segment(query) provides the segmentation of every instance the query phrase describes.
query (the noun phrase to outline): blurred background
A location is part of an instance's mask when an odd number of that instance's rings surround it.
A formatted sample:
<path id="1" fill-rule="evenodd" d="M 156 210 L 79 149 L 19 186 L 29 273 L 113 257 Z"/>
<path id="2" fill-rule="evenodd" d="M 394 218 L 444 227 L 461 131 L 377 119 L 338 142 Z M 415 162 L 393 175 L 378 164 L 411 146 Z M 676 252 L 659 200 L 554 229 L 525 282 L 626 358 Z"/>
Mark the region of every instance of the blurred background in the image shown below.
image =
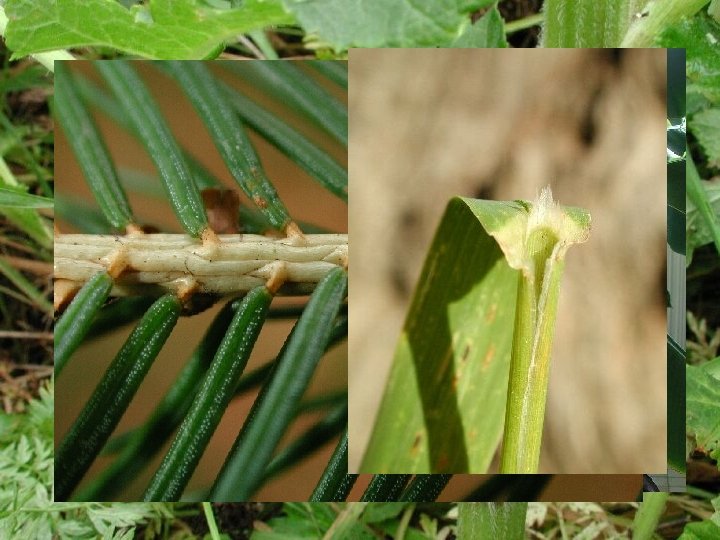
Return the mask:
<path id="1" fill-rule="evenodd" d="M 569 249 L 558 314 L 540 468 L 545 473 L 664 473 L 666 469 L 666 100 L 665 50 L 535 50 L 531 49 L 419 50 L 353 50 L 350 54 L 350 171 L 352 204 L 350 208 L 353 260 L 350 283 L 349 385 L 350 389 L 350 471 L 357 470 L 370 434 L 394 350 L 427 248 L 448 200 L 455 195 L 501 200 L 534 199 L 540 188 L 548 184 L 561 204 L 586 207 L 593 217 L 589 242 Z"/>
<path id="2" fill-rule="evenodd" d="M 276 149 L 248 129 L 249 135 L 271 180 L 295 221 L 309 222 L 334 232 L 347 233 L 347 207 Z M 141 224 L 154 226 L 163 232 L 183 232 L 167 201 L 152 195 L 159 182 L 152 162 L 140 144 L 103 114 L 95 110 L 95 116 L 129 194 L 132 207 Z M 252 206 L 233 180 L 200 119 L 177 85 L 148 62 L 133 63 L 151 91 L 177 140 L 228 188 L 237 188 L 243 205 Z M 86 342 L 73 357 L 56 383 L 55 422 L 56 444 L 60 441 L 134 326 L 128 325 L 114 332 Z M 114 434 L 122 433 L 143 421 L 172 383 L 221 305 L 217 305 L 198 315 L 181 318 Z M 256 396 L 256 392 L 250 392 L 232 402 L 188 486 L 188 491 L 210 487 L 228 452 Z M 272 501 L 306 500 L 324 469 L 337 442 L 333 441 L 299 466 L 279 476 L 256 495 L 257 500 Z M 347 152 L 321 130 L 288 110 L 278 108 L 275 103 L 222 68 L 219 62 L 210 66 L 218 76 L 267 108 L 271 108 L 290 124 L 331 154 L 342 166 L 347 166 Z M 59 123 L 56 138 L 56 195 L 59 200 L 70 200 L 88 208 L 97 208 Z M 322 358 L 306 398 L 346 388 L 347 372 L 347 349 L 344 343 Z M 292 320 L 272 320 L 265 324 L 247 367 L 246 372 L 275 357 L 293 325 Z M 160 463 L 164 450 L 119 499 L 138 500 Z M 302 417 L 280 443 L 280 448 L 320 419 L 324 413 L 319 411 Z M 101 86 L 102 80 L 89 62 L 73 62 L 71 66 L 76 75 L 83 74 Z M 346 104 L 347 96 L 306 66 L 304 70 Z M 59 203 L 56 222 L 63 233 L 78 232 L 69 223 Z M 277 298 L 273 305 L 301 303 L 305 298 Z M 96 474 L 107 461 L 101 457 L 88 474 Z"/>

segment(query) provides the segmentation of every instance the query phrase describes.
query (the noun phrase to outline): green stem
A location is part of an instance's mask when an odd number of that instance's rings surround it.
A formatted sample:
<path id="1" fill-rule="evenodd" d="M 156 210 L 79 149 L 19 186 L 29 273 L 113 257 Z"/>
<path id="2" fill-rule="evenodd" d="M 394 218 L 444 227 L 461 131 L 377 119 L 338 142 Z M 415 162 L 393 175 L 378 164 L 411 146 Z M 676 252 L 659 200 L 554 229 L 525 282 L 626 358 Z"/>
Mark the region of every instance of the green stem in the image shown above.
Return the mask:
<path id="1" fill-rule="evenodd" d="M 544 18 L 545 17 L 543 13 L 538 13 L 524 18 L 513 21 L 507 22 L 505 25 L 505 31 L 506 35 L 539 25 L 543 22 Z"/>
<path id="2" fill-rule="evenodd" d="M 207 502 L 201 502 L 208 526 L 210 538 L 213 540 L 220 540 L 221 538 L 215 518 L 213 512 L 212 508 L 211 503 Z"/>
<path id="3" fill-rule="evenodd" d="M 634 519 L 632 528 L 634 532 L 632 536 L 634 540 L 648 540 L 652 538 L 654 532 L 657 527 L 665 508 L 669 493 L 664 492 L 643 493 L 643 501 Z"/>
<path id="4" fill-rule="evenodd" d="M 559 208 L 553 200 L 550 190 L 545 188 L 530 211 L 522 241 L 521 255 L 516 263 L 519 273 L 505 420 L 505 425 L 500 469 L 502 473 L 537 473 L 544 418 L 551 351 L 565 252 L 569 244 L 586 241 L 589 230 L 589 215 L 585 216 L 586 222 L 578 227 L 578 223 L 568 219 L 567 213 Z"/>
<path id="5" fill-rule="evenodd" d="M 596 47 L 618 47 L 632 19 L 633 8 L 635 4 L 634 0 L 577 0 L 570 2 L 566 0 L 546 0 L 544 7 L 545 23 L 543 31 L 542 42 L 543 47 L 587 48 Z"/>
<path id="6" fill-rule="evenodd" d="M 544 278 L 520 272 L 519 279 L 512 353 L 501 464 L 501 473 L 537 473 L 544 419 L 551 350 L 560 284 L 564 263 L 559 259 L 551 261 L 548 257 L 549 274 Z"/>
<path id="7" fill-rule="evenodd" d="M 279 56 L 273 47 L 264 30 L 256 30 L 249 33 L 251 38 L 263 54 L 266 60 L 278 60 Z"/>
<path id="8" fill-rule="evenodd" d="M 620 46 L 628 48 L 644 48 L 654 46 L 657 38 L 663 30 L 685 17 L 690 17 L 697 13 L 710 0 L 650 0 L 641 13 L 641 17 L 636 19 L 635 23 L 630 26 Z"/>

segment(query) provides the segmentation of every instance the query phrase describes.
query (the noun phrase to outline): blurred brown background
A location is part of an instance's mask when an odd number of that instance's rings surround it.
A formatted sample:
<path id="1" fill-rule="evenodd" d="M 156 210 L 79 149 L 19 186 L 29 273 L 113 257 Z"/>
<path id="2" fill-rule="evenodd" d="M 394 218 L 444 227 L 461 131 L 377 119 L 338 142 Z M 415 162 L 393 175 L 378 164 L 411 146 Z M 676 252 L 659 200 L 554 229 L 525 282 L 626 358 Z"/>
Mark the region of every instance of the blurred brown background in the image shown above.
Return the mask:
<path id="1" fill-rule="evenodd" d="M 310 222 L 336 232 L 347 232 L 347 206 L 326 191 L 281 153 L 248 130 L 268 175 L 295 220 Z M 109 336 L 89 341 L 75 354 L 56 383 L 56 443 L 64 435 L 132 328 L 128 326 Z M 137 62 L 138 69 L 160 107 L 178 141 L 229 187 L 236 186 L 201 121 L 175 83 L 152 67 L 150 62 Z M 121 433 L 143 421 L 173 381 L 219 308 L 215 307 L 199 315 L 181 318 L 168 343 L 155 362 L 116 432 Z M 210 486 L 236 437 L 255 397 L 252 392 L 232 402 L 188 487 L 189 491 Z M 273 501 L 306 500 L 324 469 L 335 445 L 333 442 L 291 471 L 280 476 L 257 494 L 257 500 Z M 147 154 L 137 141 L 101 114 L 95 114 L 117 166 L 121 169 L 133 169 L 156 175 L 154 167 Z M 58 123 L 56 141 L 56 193 L 65 196 L 78 196 L 93 204 L 91 194 Z M 347 378 L 347 348 L 341 344 L 322 360 L 308 392 L 309 397 L 345 387 Z M 157 225 L 163 232 L 181 232 L 181 228 L 167 202 L 149 197 L 136 190 L 130 193 L 131 204 L 140 223 Z M 291 321 L 270 321 L 264 327 L 246 370 L 251 370 L 276 355 L 292 326 Z M 281 117 L 329 152 L 343 165 L 347 164 L 346 150 L 308 122 L 284 109 L 275 109 Z M 152 475 L 160 463 L 161 455 L 147 469 L 145 474 L 122 496 L 122 500 L 139 500 Z M 251 97 L 267 107 L 270 101 L 214 63 L 212 70 L 223 79 L 246 92 Z M 304 416 L 281 442 L 281 447 L 320 418 L 322 414 Z M 72 62 L 75 73 L 84 73 L 100 84 L 101 80 L 88 62 Z M 330 84 L 325 86 L 343 102 L 347 102 L 347 95 Z M 75 232 L 62 219 L 58 216 L 61 232 Z M 277 298 L 276 303 L 296 303 L 303 300 Z M 95 474 L 104 463 L 102 457 L 89 472 Z M 323 80 L 308 67 L 305 71 L 322 84 Z M 242 204 L 251 205 L 247 198 L 241 193 Z"/>
<path id="2" fill-rule="evenodd" d="M 379 403 L 396 342 L 426 252 L 447 201 L 453 194 L 501 200 L 534 199 L 541 186 L 551 185 L 556 199 L 564 204 L 589 208 L 593 220 L 590 241 L 569 250 L 558 315 L 540 471 L 554 473 L 617 473 L 666 472 L 666 311 L 664 306 L 666 237 L 665 129 L 665 50 L 612 50 L 470 49 L 466 50 L 353 50 L 350 54 L 350 171 L 352 204 L 350 208 L 353 260 L 350 283 L 350 470 L 357 470 Z"/>

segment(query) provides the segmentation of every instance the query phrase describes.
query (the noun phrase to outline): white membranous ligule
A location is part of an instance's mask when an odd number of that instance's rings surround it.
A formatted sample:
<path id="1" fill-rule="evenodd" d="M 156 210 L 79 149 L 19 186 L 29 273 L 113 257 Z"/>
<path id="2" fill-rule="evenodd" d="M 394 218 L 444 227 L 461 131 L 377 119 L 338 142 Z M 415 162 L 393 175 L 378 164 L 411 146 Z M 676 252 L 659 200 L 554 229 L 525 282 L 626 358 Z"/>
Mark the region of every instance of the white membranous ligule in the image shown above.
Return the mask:
<path id="1" fill-rule="evenodd" d="M 232 294 L 246 292 L 254 287 L 278 280 L 283 284 L 313 285 L 321 280 L 329 270 L 337 266 L 348 268 L 348 236 L 340 234 L 305 235 L 304 240 L 300 245 L 294 238 L 274 238 L 250 234 L 218 235 L 218 243 L 210 246 L 184 234 L 144 234 L 123 236 L 103 235 L 61 234 L 55 237 L 54 279 L 63 281 L 71 289 L 80 287 L 96 273 L 106 271 L 114 277 L 115 283 L 111 295 L 118 296 L 153 293 L 172 292 L 182 295 L 194 293 Z"/>

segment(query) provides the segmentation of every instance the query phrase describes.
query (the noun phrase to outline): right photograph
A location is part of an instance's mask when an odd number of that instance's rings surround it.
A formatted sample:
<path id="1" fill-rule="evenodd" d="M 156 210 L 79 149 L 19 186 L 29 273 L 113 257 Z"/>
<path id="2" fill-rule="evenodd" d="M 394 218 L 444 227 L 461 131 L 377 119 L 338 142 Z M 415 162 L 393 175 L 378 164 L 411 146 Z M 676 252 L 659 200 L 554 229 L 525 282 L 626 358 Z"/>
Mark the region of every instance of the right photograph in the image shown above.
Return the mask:
<path id="1" fill-rule="evenodd" d="M 349 169 L 353 202 L 348 212 L 355 260 L 349 291 L 349 473 L 419 474 L 442 473 L 664 474 L 668 471 L 667 370 L 667 106 L 667 50 L 418 49 L 414 50 L 353 50 L 350 54 L 350 126 Z"/>

